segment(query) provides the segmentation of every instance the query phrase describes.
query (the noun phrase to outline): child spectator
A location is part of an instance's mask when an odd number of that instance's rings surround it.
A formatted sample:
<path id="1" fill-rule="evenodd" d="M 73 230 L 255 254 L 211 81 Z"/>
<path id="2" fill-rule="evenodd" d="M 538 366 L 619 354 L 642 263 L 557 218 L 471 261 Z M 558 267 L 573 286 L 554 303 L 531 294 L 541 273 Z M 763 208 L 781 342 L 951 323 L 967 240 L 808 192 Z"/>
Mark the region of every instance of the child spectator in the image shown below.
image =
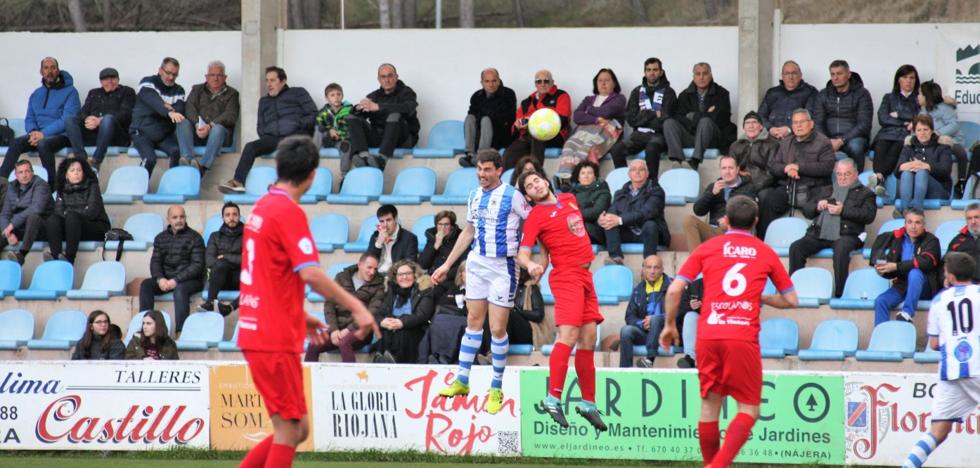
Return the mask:
<path id="1" fill-rule="evenodd" d="M 327 103 L 320 111 L 316 117 L 316 124 L 323 136 L 322 147 L 335 147 L 339 150 L 341 159 L 341 170 L 342 178 L 351 168 L 351 156 L 347 117 L 353 110 L 353 105 L 344 100 L 343 89 L 338 83 L 331 83 L 326 86 L 324 93 Z"/>

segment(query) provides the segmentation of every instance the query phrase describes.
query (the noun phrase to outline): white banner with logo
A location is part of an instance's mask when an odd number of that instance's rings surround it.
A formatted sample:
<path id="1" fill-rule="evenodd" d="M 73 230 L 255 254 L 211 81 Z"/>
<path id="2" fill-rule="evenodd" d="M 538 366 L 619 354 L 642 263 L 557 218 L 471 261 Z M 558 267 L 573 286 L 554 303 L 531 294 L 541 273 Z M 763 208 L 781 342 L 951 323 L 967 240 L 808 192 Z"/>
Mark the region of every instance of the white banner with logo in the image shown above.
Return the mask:
<path id="1" fill-rule="evenodd" d="M 455 367 L 411 365 L 333 365 L 313 367 L 312 371 L 313 395 L 314 446 L 317 451 L 340 450 L 419 450 L 453 455 L 484 454 L 520 456 L 520 421 L 519 374 L 516 369 L 507 369 L 503 381 L 504 407 L 496 416 L 486 413 L 484 409 L 492 375 L 491 366 L 474 366 L 470 378 L 470 395 L 451 399 L 440 398 L 436 392 L 453 381 Z"/>
<path id="2" fill-rule="evenodd" d="M 36 361 L 24 362 L 0 362 L 0 448 L 11 449 L 125 450 L 156 449 L 177 446 L 208 448 L 209 444 L 209 426 L 207 422 L 209 404 L 208 365 L 156 362 L 151 366 L 139 362 L 128 364 L 124 361 L 85 362 L 81 361 L 55 362 Z"/>
<path id="3" fill-rule="evenodd" d="M 930 427 L 930 417 L 937 376 L 933 374 L 846 374 L 845 379 L 845 428 L 846 464 L 855 464 L 889 466 L 901 466 L 911 448 Z M 929 458 L 926 466 L 963 467 L 980 467 L 980 452 L 977 448 L 978 435 L 980 435 L 980 407 L 961 422 L 954 425 L 948 438 Z"/>
<path id="4" fill-rule="evenodd" d="M 977 24 L 966 24 L 961 27 L 956 26 L 944 27 L 937 43 L 936 56 L 937 60 L 936 81 L 942 86 L 944 95 L 952 96 L 956 101 L 958 120 L 963 121 L 980 122 L 980 37 L 977 33 Z"/>

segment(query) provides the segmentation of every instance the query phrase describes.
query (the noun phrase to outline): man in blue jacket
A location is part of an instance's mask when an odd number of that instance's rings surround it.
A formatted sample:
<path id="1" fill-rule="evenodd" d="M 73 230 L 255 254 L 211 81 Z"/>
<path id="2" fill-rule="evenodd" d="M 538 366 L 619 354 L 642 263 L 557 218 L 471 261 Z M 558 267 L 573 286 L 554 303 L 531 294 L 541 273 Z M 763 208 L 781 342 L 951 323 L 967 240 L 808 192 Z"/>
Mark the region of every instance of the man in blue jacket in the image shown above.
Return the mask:
<path id="1" fill-rule="evenodd" d="M 620 188 L 610 187 L 614 192 L 611 206 L 598 218 L 598 224 L 604 229 L 608 254 L 610 263 L 623 264 L 622 242 L 643 242 L 643 257 L 656 254 L 658 245 L 670 245 L 670 235 L 664 215 L 665 193 L 655 179 L 650 178 L 646 163 L 642 160 L 632 160 L 629 165 L 629 181 Z"/>
<path id="2" fill-rule="evenodd" d="M 0 213 L 0 252 L 8 245 L 20 243 L 18 252 L 7 252 L 6 258 L 23 265 L 26 256 L 35 240 L 43 238 L 44 220 L 51 214 L 53 202 L 49 186 L 44 180 L 34 174 L 32 164 L 26 160 L 20 160 L 16 165 L 16 180 L 10 183 Z"/>
<path id="3" fill-rule="evenodd" d="M 24 152 L 37 151 L 43 166 L 48 171 L 48 177 L 53 179 L 55 172 L 55 153 L 68 146 L 70 142 L 65 133 L 65 121 L 76 114 L 80 107 L 79 95 L 74 86 L 72 76 L 66 71 L 60 70 L 58 62 L 55 58 L 45 57 L 41 63 L 42 84 L 30 95 L 25 120 L 26 135 L 14 139 L 11 143 L 0 167 L 0 177 L 6 179 L 13 170 L 16 163 Z"/>
<path id="4" fill-rule="evenodd" d="M 672 279 L 664 273 L 662 260 L 657 255 L 650 255 L 644 259 L 642 270 L 642 280 L 635 286 L 626 310 L 625 323 L 620 332 L 620 367 L 633 367 L 633 345 L 646 345 L 646 356 L 636 360 L 636 367 L 651 368 L 657 353 L 657 341 L 664 326 L 665 314 L 663 299 Z"/>
<path id="5" fill-rule="evenodd" d="M 193 153 L 193 141 L 188 138 L 179 139 L 179 133 L 176 126 L 185 120 L 185 107 L 186 95 L 183 87 L 176 83 L 179 72 L 179 63 L 174 57 L 164 57 L 157 74 L 144 77 L 139 83 L 136 100 L 132 113 L 132 122 L 129 130 L 133 146 L 138 150 L 143 166 L 151 176 L 156 163 L 155 149 L 160 149 L 167 154 L 171 167 L 178 166 L 181 155 L 188 159 Z"/>

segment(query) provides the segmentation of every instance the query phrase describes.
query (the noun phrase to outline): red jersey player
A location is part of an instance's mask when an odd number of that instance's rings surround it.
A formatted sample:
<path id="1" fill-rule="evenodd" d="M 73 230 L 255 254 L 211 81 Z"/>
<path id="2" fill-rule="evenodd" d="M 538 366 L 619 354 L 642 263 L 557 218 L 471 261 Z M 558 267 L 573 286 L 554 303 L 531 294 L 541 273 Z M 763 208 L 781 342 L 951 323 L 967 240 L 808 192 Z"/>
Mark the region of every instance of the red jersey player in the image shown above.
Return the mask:
<path id="1" fill-rule="evenodd" d="M 545 176 L 536 172 L 528 172 L 519 177 L 518 188 L 534 206 L 525 222 L 517 261 L 536 281 L 541 278 L 549 261 L 554 265 L 549 278 L 555 300 L 555 323 L 560 331 L 549 361 L 548 394 L 541 405 L 561 427 L 570 427 L 561 408 L 561 397 L 572 347 L 576 345 L 575 366 L 582 398 L 575 410 L 599 431 L 608 430 L 595 405 L 595 378 L 594 349 L 596 338 L 596 325 L 603 321 L 589 267 L 594 257 L 588 234 L 574 195 L 565 193 L 555 196 Z M 530 258 L 535 241 L 541 246 L 542 265 Z"/>
<path id="2" fill-rule="evenodd" d="M 255 205 L 245 226 L 242 253 L 239 330 L 238 345 L 243 351 L 254 383 L 271 415 L 274 433 L 250 450 L 240 466 L 250 468 L 291 466 L 296 446 L 308 437 L 309 423 L 304 395 L 301 356 L 305 334 L 313 344 L 322 344 L 327 338 L 322 332 L 327 325 L 303 311 L 304 284 L 309 284 L 314 291 L 348 307 L 360 327 L 372 327 L 373 318 L 363 304 L 332 281 L 319 267 L 319 258 L 310 233 L 306 215 L 297 203 L 312 183 L 319 160 L 317 147 L 311 138 L 302 135 L 283 139 L 276 149 L 277 182 Z"/>
<path id="3" fill-rule="evenodd" d="M 778 308 L 792 308 L 797 306 L 798 300 L 791 281 L 779 258 L 771 248 L 750 232 L 758 220 L 758 205 L 747 196 L 735 196 L 726 203 L 726 214 L 730 228 L 726 233 L 702 244 L 691 253 L 667 291 L 665 325 L 660 337 L 660 344 L 666 349 L 679 342 L 675 320 L 683 289 L 699 275 L 703 274 L 704 294 L 697 330 L 696 349 L 702 405 L 698 427 L 700 445 L 705 466 L 716 468 L 729 466 L 748 438 L 759 413 L 762 389 L 762 366 L 758 339 L 760 302 Z M 720 447 L 718 419 L 724 396 L 731 396 L 738 402 L 738 413 L 727 428 L 724 446 Z M 770 296 L 762 296 L 767 278 L 771 278 L 780 294 Z"/>

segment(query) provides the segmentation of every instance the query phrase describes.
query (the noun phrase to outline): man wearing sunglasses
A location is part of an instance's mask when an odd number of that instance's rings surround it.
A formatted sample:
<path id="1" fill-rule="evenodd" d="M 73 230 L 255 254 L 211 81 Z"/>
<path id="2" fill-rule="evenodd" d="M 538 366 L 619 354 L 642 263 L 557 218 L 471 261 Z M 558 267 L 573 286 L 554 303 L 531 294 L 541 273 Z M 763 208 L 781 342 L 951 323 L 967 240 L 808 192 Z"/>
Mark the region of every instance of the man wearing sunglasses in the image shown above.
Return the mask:
<path id="1" fill-rule="evenodd" d="M 545 148 L 552 147 L 561 148 L 569 134 L 569 128 L 571 113 L 571 104 L 570 96 L 564 91 L 557 88 L 550 70 L 539 70 L 534 77 L 535 91 L 520 103 L 513 126 L 514 141 L 505 151 L 503 157 L 504 170 L 513 168 L 518 160 L 527 155 L 531 155 L 543 165 Z M 544 142 L 534 139 L 528 131 L 528 122 L 533 112 L 546 107 L 555 110 L 561 118 L 561 130 L 558 135 L 551 140 Z"/>

